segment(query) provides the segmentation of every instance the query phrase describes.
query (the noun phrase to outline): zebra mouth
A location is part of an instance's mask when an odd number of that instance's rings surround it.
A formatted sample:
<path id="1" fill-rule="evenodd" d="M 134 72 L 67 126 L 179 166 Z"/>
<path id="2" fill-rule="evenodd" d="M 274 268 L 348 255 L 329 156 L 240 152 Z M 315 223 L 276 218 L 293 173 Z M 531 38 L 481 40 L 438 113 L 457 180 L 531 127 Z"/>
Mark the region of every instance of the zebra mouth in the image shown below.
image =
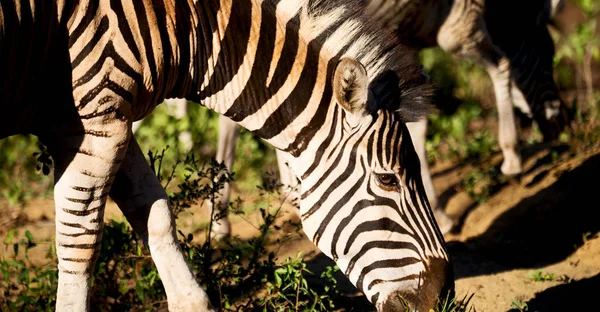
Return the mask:
<path id="1" fill-rule="evenodd" d="M 418 290 L 397 290 L 392 292 L 378 304 L 378 311 L 383 312 L 402 311 L 400 312 L 417 311 L 429 311 L 435 308 L 441 302 L 450 298 L 454 298 L 454 277 L 451 264 L 445 259 L 438 258 L 428 259 L 428 266 L 427 270 L 420 274 Z"/>

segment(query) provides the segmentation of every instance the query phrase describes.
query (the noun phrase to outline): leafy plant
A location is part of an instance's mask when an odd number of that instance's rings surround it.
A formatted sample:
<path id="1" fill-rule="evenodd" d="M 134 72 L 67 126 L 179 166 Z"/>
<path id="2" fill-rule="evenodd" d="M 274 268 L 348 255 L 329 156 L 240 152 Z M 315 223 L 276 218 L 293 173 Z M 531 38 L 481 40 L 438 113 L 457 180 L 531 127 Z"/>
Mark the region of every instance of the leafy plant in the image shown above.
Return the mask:
<path id="1" fill-rule="evenodd" d="M 520 312 L 528 311 L 528 304 L 518 299 L 514 299 L 511 304 L 511 308 L 518 310 Z"/>
<path id="2" fill-rule="evenodd" d="M 556 275 L 553 273 L 546 273 L 541 270 L 537 270 L 533 271 L 530 271 L 527 273 L 530 278 L 534 281 L 536 282 L 553 281 L 556 279 Z"/>

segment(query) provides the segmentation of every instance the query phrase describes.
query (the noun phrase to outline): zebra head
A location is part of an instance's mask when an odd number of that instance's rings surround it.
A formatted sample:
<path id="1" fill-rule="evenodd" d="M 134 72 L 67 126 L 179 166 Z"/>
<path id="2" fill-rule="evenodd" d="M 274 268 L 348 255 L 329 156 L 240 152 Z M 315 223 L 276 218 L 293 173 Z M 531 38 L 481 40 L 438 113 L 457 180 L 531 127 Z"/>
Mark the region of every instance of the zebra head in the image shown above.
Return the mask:
<path id="1" fill-rule="evenodd" d="M 515 83 L 513 90 L 513 97 L 516 103 L 526 101 L 531 109 L 530 115 L 536 122 L 545 140 L 555 139 L 568 123 L 570 118 L 566 105 L 560 97 L 558 88 L 553 78 L 553 59 L 555 54 L 553 41 L 545 24 L 520 37 L 520 47 L 515 51 L 509 51 L 511 62 L 519 66 L 512 66 L 513 71 L 512 75 Z"/>
<path id="2" fill-rule="evenodd" d="M 303 172 L 298 172 L 302 178 L 301 214 L 305 233 L 322 251 L 334 260 L 353 284 L 362 290 L 379 311 L 401 311 L 405 309 L 427 311 L 435 306 L 439 298 L 452 291 L 454 283 L 452 269 L 442 236 L 435 222 L 421 181 L 419 162 L 404 121 L 414 121 L 419 105 L 422 81 L 410 87 L 394 72 L 388 71 L 370 82 L 364 66 L 354 59 L 342 58 L 337 65 L 331 80 L 334 106 L 328 136 L 320 140 L 319 146 L 296 159 L 296 168 L 311 165 Z"/>

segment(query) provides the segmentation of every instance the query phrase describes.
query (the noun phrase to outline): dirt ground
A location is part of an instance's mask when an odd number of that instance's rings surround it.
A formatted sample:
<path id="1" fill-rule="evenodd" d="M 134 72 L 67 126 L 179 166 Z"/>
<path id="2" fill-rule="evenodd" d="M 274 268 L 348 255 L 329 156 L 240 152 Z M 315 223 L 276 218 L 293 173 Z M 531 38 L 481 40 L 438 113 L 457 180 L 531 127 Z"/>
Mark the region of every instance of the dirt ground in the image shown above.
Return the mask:
<path id="1" fill-rule="evenodd" d="M 490 162 L 482 164 L 437 164 L 433 167 L 434 183 L 447 212 L 458 221 L 458 226 L 452 233 L 445 235 L 454 264 L 457 296 L 473 295 L 472 302 L 477 311 L 510 311 L 515 300 L 526 303 L 531 311 L 600 311 L 596 298 L 600 293 L 600 210 L 597 178 L 600 174 L 600 149 L 586 154 L 571 155 L 564 149 L 556 156 L 547 145 L 525 147 L 525 172 L 520 179 L 501 184 L 484 204 L 478 204 L 459 186 L 473 166 L 500 166 L 501 155 L 495 155 Z M 29 252 L 32 262 L 42 262 L 54 230 L 52 200 L 32 200 L 19 216 L 18 211 L 4 211 L 0 223 L 2 237 L 11 223 L 18 217 L 21 230 L 29 229 L 37 240 L 47 241 Z M 333 262 L 320 253 L 305 236 L 299 235 L 287 242 L 279 251 L 278 258 L 282 260 L 302 249 L 310 270 L 316 271 Z M 257 215 L 234 217 L 233 234 L 244 237 L 257 233 Z M 362 311 L 368 309 L 365 299 L 357 296 L 345 310 Z M 535 281 L 530 275 L 536 270 L 555 275 L 550 281 Z M 108 203 L 105 219 L 122 218 L 114 203 Z M 180 227 L 187 229 L 197 228 L 196 218 L 180 218 Z M 341 281 L 341 286 L 352 290 L 347 281 Z M 0 256 L 8 251 L 4 248 L 0 248 Z M 295 218 L 293 214 L 287 213 L 286 218 Z M 196 216 L 203 214 L 196 210 Z"/>

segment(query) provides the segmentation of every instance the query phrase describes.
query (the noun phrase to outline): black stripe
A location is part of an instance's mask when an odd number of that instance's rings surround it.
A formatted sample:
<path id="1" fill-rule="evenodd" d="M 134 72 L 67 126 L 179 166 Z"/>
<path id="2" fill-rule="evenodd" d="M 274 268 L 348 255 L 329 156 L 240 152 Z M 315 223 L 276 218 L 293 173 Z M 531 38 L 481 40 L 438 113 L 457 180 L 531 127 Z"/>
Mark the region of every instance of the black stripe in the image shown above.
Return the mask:
<path id="1" fill-rule="evenodd" d="M 224 115 L 229 117 L 234 121 L 240 121 L 259 110 L 264 103 L 266 103 L 273 93 L 267 86 L 267 82 L 269 67 L 265 64 L 271 64 L 275 47 L 276 28 L 277 20 L 275 14 L 265 14 L 269 11 L 272 4 L 267 2 L 263 2 L 261 10 L 263 11 L 260 27 L 260 32 L 256 55 L 252 67 L 248 83 L 237 98 L 232 105 Z M 266 90 L 262 93 L 260 90 Z"/>
<path id="2" fill-rule="evenodd" d="M 91 259 L 77 258 L 60 258 L 60 260 L 64 261 L 80 263 L 90 263 L 91 261 Z"/>
<path id="3" fill-rule="evenodd" d="M 377 159 L 379 166 L 383 167 L 384 163 L 383 155 L 384 151 L 384 143 L 383 138 L 386 127 L 384 127 L 388 125 L 388 113 L 384 110 L 379 116 L 383 118 L 383 119 L 381 124 L 385 126 L 379 129 L 379 133 L 376 144 L 376 153 Z"/>
<path id="4" fill-rule="evenodd" d="M 86 269 L 85 271 L 76 271 L 66 270 L 62 270 L 59 272 L 67 274 L 76 275 L 88 274 L 90 272 Z"/>
<path id="5" fill-rule="evenodd" d="M 367 163 L 369 166 L 373 166 L 373 148 L 375 140 L 375 136 L 377 135 L 377 132 L 372 132 L 369 137 L 367 145 L 368 146 L 372 148 L 367 148 Z"/>
<path id="6" fill-rule="evenodd" d="M 419 254 L 417 248 L 413 245 L 409 243 L 400 241 L 369 241 L 362 246 L 359 252 L 354 255 L 348 264 L 348 266 L 345 272 L 346 277 L 350 275 L 358 261 L 363 256 L 369 251 L 376 248 L 383 249 L 387 249 L 395 252 L 390 253 L 386 253 L 386 256 L 390 255 L 395 256 L 399 256 L 398 251 L 405 250 L 411 250 L 418 254 Z"/>
<path id="7" fill-rule="evenodd" d="M 88 188 L 88 187 L 75 186 L 71 186 L 72 189 L 82 192 L 94 192 L 95 190 L 95 188 L 93 187 Z"/>
<path id="8" fill-rule="evenodd" d="M 201 32 L 198 39 L 199 47 L 197 47 L 203 57 L 199 59 L 191 60 L 189 59 L 190 49 L 188 44 L 189 36 L 179 37 L 180 44 L 180 49 L 182 56 L 181 63 L 180 61 L 181 68 L 189 68 L 187 67 L 182 67 L 192 61 L 195 63 L 195 70 L 199 71 L 196 78 L 198 80 L 193 86 L 202 86 L 204 83 L 204 71 L 213 64 L 208 64 L 209 57 L 212 55 L 213 47 L 213 31 L 219 28 L 216 18 L 221 5 L 219 0 L 206 0 L 198 4 L 211 2 L 209 5 L 205 5 L 203 8 L 195 10 L 199 16 L 198 16 Z M 183 1 L 175 1 L 182 8 L 182 12 L 188 12 L 188 3 Z M 185 21 L 182 27 L 188 27 L 192 30 L 192 25 Z M 199 103 L 202 101 L 194 96 L 194 100 Z M 188 50 L 182 50 L 185 46 Z"/>
<path id="9" fill-rule="evenodd" d="M 108 89 L 123 98 L 127 103 L 133 103 L 133 95 L 130 91 L 125 89 L 118 84 L 110 80 L 109 76 L 105 76 L 99 84 L 90 90 L 88 92 L 81 100 L 78 109 L 80 110 L 83 108 L 98 96 L 104 89 Z"/>
<path id="10" fill-rule="evenodd" d="M 125 42 L 132 53 L 139 62 L 141 59 L 141 55 L 136 43 L 130 27 L 127 22 L 127 17 L 123 9 L 122 0 L 111 0 L 110 4 L 111 8 L 117 17 L 117 24 L 120 32 L 123 37 Z"/>
<path id="11" fill-rule="evenodd" d="M 89 1 L 88 3 L 89 5 L 85 14 L 81 21 L 70 35 L 69 38 L 69 50 L 81 36 L 87 28 L 93 21 L 96 15 L 100 1 Z"/>
<path id="12" fill-rule="evenodd" d="M 424 219 L 420 213 L 419 214 L 420 207 L 415 207 L 409 204 L 407 197 L 410 197 L 413 205 L 417 205 L 418 201 L 414 195 L 415 189 L 403 189 L 402 191 L 404 194 L 404 211 L 410 215 L 416 226 L 413 230 L 415 233 L 415 240 L 421 244 L 421 248 L 429 250 L 433 250 L 429 239 L 433 236 L 429 231 L 425 231 L 423 227 L 423 223 Z M 424 236 L 423 241 L 418 239 L 417 233 L 420 233 Z"/>
<path id="13" fill-rule="evenodd" d="M 61 247 L 77 249 L 85 249 L 87 250 L 92 249 L 96 249 L 100 247 L 100 242 L 95 242 L 97 243 L 89 244 L 60 244 Z"/>
<path id="14" fill-rule="evenodd" d="M 90 232 L 85 231 L 87 232 L 75 233 L 69 233 L 59 232 L 60 235 L 70 237 L 78 237 L 82 236 L 89 235 L 95 236 L 100 234 L 102 232 L 98 231 L 88 231 Z"/>
<path id="15" fill-rule="evenodd" d="M 98 212 L 101 207 L 102 209 L 102 206 L 97 206 L 99 207 L 90 208 L 83 210 L 74 210 L 63 208 L 61 209 L 65 212 L 76 216 L 87 216 L 92 214 Z"/>
<path id="16" fill-rule="evenodd" d="M 80 173 L 87 176 L 95 178 L 106 178 L 106 176 L 99 174 L 97 174 L 87 170 L 81 170 Z"/>
<path id="17" fill-rule="evenodd" d="M 67 200 L 75 203 L 79 203 L 87 205 L 89 205 L 91 202 L 103 199 L 107 196 L 108 196 L 108 193 L 99 196 L 91 197 L 87 199 L 68 198 L 64 198 Z"/>
<path id="18" fill-rule="evenodd" d="M 117 111 L 116 107 L 112 106 L 111 106 L 106 109 L 102 111 L 96 111 L 92 113 L 84 115 L 79 115 L 80 119 L 90 119 L 94 118 L 108 115 L 116 112 Z"/>
<path id="19" fill-rule="evenodd" d="M 405 258 L 401 259 L 391 259 L 375 261 L 371 264 L 363 268 L 356 283 L 356 285 L 359 289 L 364 290 L 363 286 L 364 280 L 367 274 L 374 270 L 378 269 L 387 268 L 401 268 L 410 265 L 422 262 L 421 259 L 413 258 Z"/>
<path id="20" fill-rule="evenodd" d="M 144 1 L 132 1 L 134 6 L 138 24 L 138 30 L 143 41 L 145 52 L 146 53 L 142 56 L 146 58 L 147 65 L 149 66 L 149 70 L 151 77 L 151 85 L 153 88 L 157 88 L 157 75 L 159 74 L 157 70 L 156 65 L 155 57 L 153 48 L 152 43 L 153 38 L 160 35 L 152 32 L 148 20 L 144 3 L 147 3 Z M 128 100 L 129 103 L 132 103 L 132 100 Z M 154 99 L 150 102 L 154 104 Z M 152 95 L 156 97 L 156 94 Z"/>
<path id="21" fill-rule="evenodd" d="M 399 234 L 410 235 L 412 234 L 402 226 L 395 221 L 387 217 L 381 218 L 382 219 L 367 221 L 362 223 L 353 230 L 351 234 L 347 239 L 347 243 L 344 249 L 344 255 L 347 255 L 353 243 L 359 235 L 365 232 L 375 231 L 379 231 L 383 230 Z M 344 226 L 340 226 L 338 227 L 344 229 Z M 377 205 L 377 203 L 373 203 L 371 204 Z"/>
<path id="22" fill-rule="evenodd" d="M 371 295 L 371 299 L 370 302 L 374 304 L 376 304 L 378 300 L 380 293 L 381 292 L 378 292 L 372 296 Z"/>
<path id="23" fill-rule="evenodd" d="M 93 37 L 88 41 L 84 47 L 75 58 L 71 61 L 72 68 L 77 68 L 80 64 L 93 50 L 99 43 L 103 35 L 108 32 L 109 26 L 109 20 L 107 16 L 103 16 L 100 22 L 97 26 Z"/>
<path id="24" fill-rule="evenodd" d="M 338 106 L 335 106 L 333 113 L 333 119 L 331 125 L 330 130 L 327 136 L 323 142 L 322 142 L 317 150 L 320 151 L 325 151 L 335 136 L 335 130 L 338 123 Z M 310 166 L 305 172 L 302 176 L 302 179 L 306 179 L 318 166 L 321 162 L 321 160 L 325 153 L 317 153 L 313 162 Z"/>
<path id="25" fill-rule="evenodd" d="M 397 121 L 393 121 L 395 122 L 390 126 L 394 129 L 396 129 L 395 133 L 396 133 L 394 140 L 390 146 L 392 158 L 391 167 L 393 169 L 398 167 L 402 168 L 405 166 L 411 166 L 415 165 L 419 166 L 419 173 L 420 171 L 420 163 L 418 162 L 415 164 L 409 163 L 411 164 L 406 164 L 400 163 L 400 158 L 398 153 L 402 146 L 402 142 L 404 138 L 404 134 L 408 134 L 406 137 L 409 137 L 409 133 L 405 125 Z M 425 158 L 423 161 L 427 161 Z M 411 142 L 412 144 L 412 139 Z"/>
<path id="26" fill-rule="evenodd" d="M 221 90 L 229 83 L 240 69 L 247 51 L 250 34 L 250 25 L 252 24 L 251 7 L 251 2 L 248 0 L 235 0 L 232 4 L 230 19 L 235 20 L 235 22 L 230 22 L 225 30 L 225 34 L 221 43 L 221 48 L 214 69 L 214 73 L 206 88 L 199 93 L 199 97 L 200 101 Z"/>
<path id="27" fill-rule="evenodd" d="M 350 199 L 363 185 L 363 183 L 368 174 L 364 165 L 361 160 L 361 163 L 362 174 L 360 179 L 354 183 L 354 184 L 329 210 L 327 214 L 320 224 L 314 235 L 312 240 L 315 245 L 317 245 L 322 235 L 326 228 L 330 223 L 333 217 L 343 208 L 347 205 Z M 336 179 L 319 200 L 309 211 L 313 210 L 315 211 L 328 199 L 330 195 L 335 194 L 334 191 L 340 187 L 356 170 L 356 158 L 354 149 L 352 154 L 350 157 L 351 161 L 345 171 Z"/>
<path id="28" fill-rule="evenodd" d="M 71 223 L 67 222 L 59 221 L 61 224 L 70 227 L 84 230 L 86 232 L 94 232 L 94 233 L 98 231 L 99 230 L 91 230 L 83 226 L 82 224 L 78 223 Z"/>
<path id="29" fill-rule="evenodd" d="M 290 19 L 286 25 L 286 33 L 284 39 L 284 44 L 280 54 L 279 61 L 273 73 L 273 76 L 271 82 L 268 87 L 271 93 L 275 93 L 282 87 L 293 68 L 293 64 L 297 54 L 299 45 L 299 33 L 296 28 L 300 21 L 300 15 L 298 14 Z"/>

